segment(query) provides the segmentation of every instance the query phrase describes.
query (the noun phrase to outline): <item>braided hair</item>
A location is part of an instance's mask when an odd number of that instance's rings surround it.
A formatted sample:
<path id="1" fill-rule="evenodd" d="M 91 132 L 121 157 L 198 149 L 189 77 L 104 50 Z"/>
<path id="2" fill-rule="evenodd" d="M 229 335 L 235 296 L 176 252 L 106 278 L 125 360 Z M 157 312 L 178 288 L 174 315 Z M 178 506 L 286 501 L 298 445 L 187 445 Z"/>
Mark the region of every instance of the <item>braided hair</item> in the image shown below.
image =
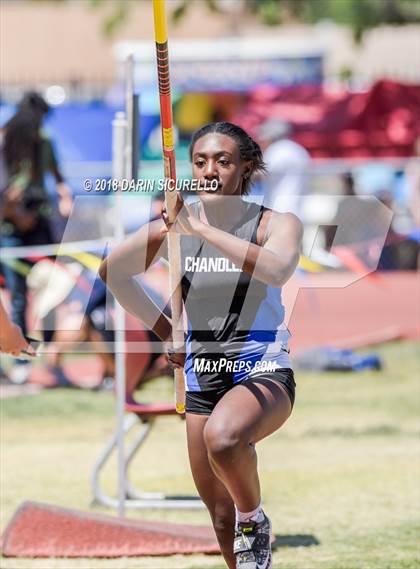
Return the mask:
<path id="1" fill-rule="evenodd" d="M 190 158 L 192 161 L 193 150 L 195 143 L 202 137 L 211 133 L 216 133 L 228 136 L 234 140 L 238 147 L 241 159 L 244 161 L 252 161 L 251 169 L 248 176 L 243 176 L 241 191 L 241 195 L 247 195 L 250 191 L 251 187 L 252 177 L 255 173 L 260 172 L 266 173 L 266 166 L 264 162 L 261 148 L 242 128 L 234 124 L 227 122 L 216 122 L 205 125 L 193 133 L 189 150 Z"/>

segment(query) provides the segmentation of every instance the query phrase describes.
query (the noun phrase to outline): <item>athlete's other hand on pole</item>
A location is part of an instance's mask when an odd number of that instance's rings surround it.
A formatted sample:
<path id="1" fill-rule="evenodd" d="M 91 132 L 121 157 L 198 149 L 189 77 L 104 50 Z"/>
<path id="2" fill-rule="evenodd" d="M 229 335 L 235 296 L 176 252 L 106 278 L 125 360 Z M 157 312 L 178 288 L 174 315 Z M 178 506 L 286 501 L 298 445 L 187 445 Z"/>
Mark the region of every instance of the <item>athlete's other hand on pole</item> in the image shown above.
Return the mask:
<path id="1" fill-rule="evenodd" d="M 177 207 L 175 220 L 171 222 L 168 215 L 165 204 L 162 209 L 162 218 L 166 225 L 167 231 L 172 231 L 179 234 L 188 235 L 195 235 L 199 233 L 204 223 L 197 217 L 193 213 L 191 209 L 184 201 L 180 194 L 177 195 Z"/>
<path id="2" fill-rule="evenodd" d="M 180 350 L 177 351 L 173 346 L 171 342 L 167 342 L 165 347 L 166 351 L 166 357 L 169 364 L 172 368 L 178 368 L 183 369 L 185 364 L 185 354 L 184 347 Z"/>

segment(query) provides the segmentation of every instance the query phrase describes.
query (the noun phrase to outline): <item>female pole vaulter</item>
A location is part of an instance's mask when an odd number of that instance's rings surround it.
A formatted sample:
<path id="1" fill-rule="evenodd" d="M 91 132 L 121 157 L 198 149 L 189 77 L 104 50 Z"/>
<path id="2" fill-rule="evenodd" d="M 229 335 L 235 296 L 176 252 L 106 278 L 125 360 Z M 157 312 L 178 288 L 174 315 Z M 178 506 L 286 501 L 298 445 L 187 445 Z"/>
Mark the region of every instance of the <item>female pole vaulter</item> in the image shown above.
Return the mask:
<path id="1" fill-rule="evenodd" d="M 280 428 L 290 415 L 294 404 L 295 384 L 289 356 L 287 328 L 284 324 L 284 308 L 281 301 L 281 287 L 291 277 L 298 263 L 302 236 L 302 223 L 292 213 L 278 213 L 243 199 L 250 190 L 253 175 L 264 170 L 261 148 L 255 141 L 238 126 L 224 122 L 205 125 L 193 135 L 190 150 L 193 178 L 200 180 L 199 202 L 187 206 L 178 195 L 178 214 L 174 222 L 170 223 L 164 210 L 161 219 L 150 222 L 113 251 L 102 264 L 101 274 L 122 305 L 148 325 L 163 340 L 171 342 L 171 324 L 136 283 L 132 276 L 144 271 L 158 258 L 167 254 L 166 240 L 169 231 L 181 235 L 182 294 L 188 321 L 186 354 L 174 353 L 169 357 L 174 364 L 183 367 L 186 387 L 186 417 L 188 450 L 193 477 L 199 493 L 208 508 L 223 555 L 229 569 L 269 569 L 272 565 L 270 540 L 271 522 L 261 507 L 261 491 L 257 468 L 256 444 Z"/>

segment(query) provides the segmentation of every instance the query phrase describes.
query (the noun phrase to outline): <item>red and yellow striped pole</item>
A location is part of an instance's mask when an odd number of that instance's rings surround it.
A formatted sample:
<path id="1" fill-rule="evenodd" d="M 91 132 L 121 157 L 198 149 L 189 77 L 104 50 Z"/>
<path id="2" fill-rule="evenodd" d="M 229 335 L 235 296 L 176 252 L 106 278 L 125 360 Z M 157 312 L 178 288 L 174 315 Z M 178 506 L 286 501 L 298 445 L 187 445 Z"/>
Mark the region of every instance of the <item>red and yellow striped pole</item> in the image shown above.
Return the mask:
<path id="1" fill-rule="evenodd" d="M 156 46 L 162 135 L 164 170 L 165 178 L 176 181 L 176 175 L 171 93 L 169 71 L 169 61 L 166 22 L 165 0 L 153 0 L 155 36 Z M 168 241 L 169 273 L 171 297 L 172 325 L 173 346 L 176 350 L 182 348 L 184 344 L 184 332 L 182 322 L 181 260 L 180 255 L 180 239 L 178 234 L 168 232 Z M 176 408 L 178 413 L 185 413 L 185 390 L 183 369 L 176 368 L 175 373 L 175 388 Z M 166 209 L 170 222 L 174 221 L 176 215 L 177 191 L 165 191 L 165 198 Z"/>

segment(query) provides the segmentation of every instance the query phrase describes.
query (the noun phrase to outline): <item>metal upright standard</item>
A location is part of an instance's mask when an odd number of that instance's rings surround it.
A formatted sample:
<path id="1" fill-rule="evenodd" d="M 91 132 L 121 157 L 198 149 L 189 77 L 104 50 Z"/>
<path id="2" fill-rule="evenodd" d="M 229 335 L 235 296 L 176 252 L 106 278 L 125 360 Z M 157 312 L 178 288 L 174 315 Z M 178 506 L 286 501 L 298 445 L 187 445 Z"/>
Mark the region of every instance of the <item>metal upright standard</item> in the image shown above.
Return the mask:
<path id="1" fill-rule="evenodd" d="M 125 400 L 125 321 L 123 308 L 116 301 L 115 354 L 116 359 L 117 425 L 116 430 L 103 449 L 94 466 L 91 479 L 91 485 L 94 503 L 117 509 L 119 516 L 124 516 L 126 508 L 161 509 L 190 509 L 205 508 L 199 496 L 167 495 L 161 492 L 150 493 L 136 489 L 128 478 L 130 464 L 147 438 L 157 419 L 162 416 L 172 415 L 180 417 L 173 403 L 141 404 L 127 404 Z M 127 62 L 126 113 L 117 113 L 113 125 L 113 176 L 116 180 L 137 178 L 138 173 L 138 152 L 137 148 L 138 130 L 138 101 L 134 91 L 134 63 L 131 56 Z M 101 486 L 101 473 L 116 449 L 118 457 L 118 498 L 108 495 Z M 115 242 L 121 242 L 124 236 L 121 192 L 116 192 L 115 211 Z M 124 436 L 136 427 L 140 427 L 130 447 L 125 453 Z M 176 262 L 179 257 L 173 256 L 171 261 Z M 177 401 L 182 402 L 182 390 Z M 175 176 L 175 170 L 171 169 L 171 175 Z M 180 307 L 177 314 L 182 314 Z M 181 330 L 182 342 L 184 336 Z"/>

